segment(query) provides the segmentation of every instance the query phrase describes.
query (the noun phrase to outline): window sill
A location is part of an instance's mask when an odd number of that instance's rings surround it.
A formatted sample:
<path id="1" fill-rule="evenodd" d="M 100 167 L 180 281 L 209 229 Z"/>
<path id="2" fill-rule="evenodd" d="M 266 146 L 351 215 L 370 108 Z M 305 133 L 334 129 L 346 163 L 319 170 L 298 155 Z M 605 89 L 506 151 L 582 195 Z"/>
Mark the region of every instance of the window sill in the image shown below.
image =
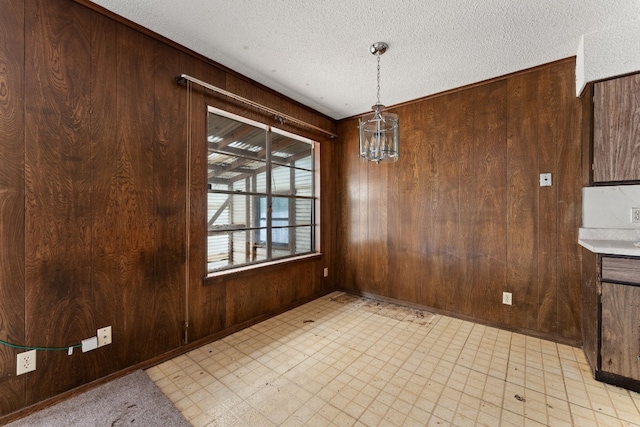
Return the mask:
<path id="1" fill-rule="evenodd" d="M 283 267 L 288 264 L 299 263 L 313 261 L 323 258 L 323 253 L 319 252 L 317 253 L 307 254 L 299 256 L 266 262 L 257 264 L 253 264 L 228 270 L 212 273 L 204 277 L 203 282 L 204 285 L 211 285 L 221 283 L 227 280 L 239 278 L 263 273 Z"/>

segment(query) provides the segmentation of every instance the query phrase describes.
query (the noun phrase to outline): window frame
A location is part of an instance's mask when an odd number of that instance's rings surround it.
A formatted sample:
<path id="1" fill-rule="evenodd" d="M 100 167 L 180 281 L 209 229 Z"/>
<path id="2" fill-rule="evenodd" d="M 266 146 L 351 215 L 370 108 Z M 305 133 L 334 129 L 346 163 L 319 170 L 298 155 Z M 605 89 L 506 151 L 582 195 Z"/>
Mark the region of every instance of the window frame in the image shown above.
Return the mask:
<path id="1" fill-rule="evenodd" d="M 209 228 L 209 214 L 205 215 L 206 236 L 204 248 L 205 264 L 205 279 L 242 272 L 249 270 L 322 256 L 320 249 L 320 190 L 319 181 L 320 167 L 318 141 L 249 119 L 211 106 L 207 106 L 207 124 L 206 141 L 208 146 L 209 130 L 209 122 L 214 115 L 239 122 L 265 131 L 265 194 L 257 192 L 255 187 L 242 192 L 238 190 L 213 190 L 208 178 L 209 164 L 209 156 L 212 152 L 207 145 L 205 167 L 207 171 L 207 187 L 205 201 L 205 211 L 210 212 L 209 194 L 223 194 L 243 196 L 253 199 L 251 208 L 247 208 L 254 220 L 260 215 L 259 200 L 264 197 L 267 206 L 273 206 L 273 199 L 284 198 L 288 200 L 289 209 L 287 221 L 287 225 L 274 227 L 273 222 L 272 209 L 267 209 L 267 225 L 263 228 L 259 223 L 247 224 L 243 227 L 235 227 L 230 219 L 227 229 L 222 229 L 212 232 Z M 232 256 L 227 259 L 231 264 L 221 267 L 210 269 L 209 254 L 209 239 L 212 233 L 228 233 L 229 239 L 233 239 L 232 232 L 243 231 L 255 235 L 251 238 L 257 243 L 260 230 L 265 230 L 267 238 L 265 259 L 257 260 L 253 257 L 249 260 L 245 257 L 245 262 L 233 265 Z M 272 159 L 272 138 L 274 134 L 310 145 L 310 170 L 296 167 L 292 164 L 282 164 Z M 295 175 L 295 168 L 310 172 L 310 196 L 297 196 L 294 187 L 289 194 L 283 194 L 272 191 L 271 184 L 273 180 L 272 171 L 274 167 L 283 166 L 291 169 L 291 175 Z M 308 228 L 311 233 L 309 251 L 296 253 L 294 230 L 299 228 Z M 310 200 L 310 223 L 296 224 L 295 209 L 295 200 Z M 288 228 L 288 244 L 273 243 L 273 228 Z M 291 253 L 274 256 L 274 249 L 286 249 Z M 257 173 L 250 179 L 257 179 Z M 233 251 L 230 244 L 229 255 Z M 251 240 L 247 237 L 245 243 Z"/>

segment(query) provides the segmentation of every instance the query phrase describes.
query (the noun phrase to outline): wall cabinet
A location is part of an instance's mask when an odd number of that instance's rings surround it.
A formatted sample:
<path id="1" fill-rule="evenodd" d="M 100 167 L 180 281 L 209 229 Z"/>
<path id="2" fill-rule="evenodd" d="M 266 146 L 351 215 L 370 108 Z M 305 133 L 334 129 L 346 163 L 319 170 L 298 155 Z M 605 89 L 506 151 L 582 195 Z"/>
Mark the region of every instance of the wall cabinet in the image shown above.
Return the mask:
<path id="1" fill-rule="evenodd" d="M 595 378 L 601 381 L 621 386 L 636 391 L 640 391 L 640 258 L 601 256 L 600 281 L 599 291 L 598 342 L 599 351 L 595 371 Z"/>
<path id="2" fill-rule="evenodd" d="M 594 141 L 593 178 L 594 182 L 640 181 L 640 73 L 628 76 L 596 83 L 594 87 Z"/>

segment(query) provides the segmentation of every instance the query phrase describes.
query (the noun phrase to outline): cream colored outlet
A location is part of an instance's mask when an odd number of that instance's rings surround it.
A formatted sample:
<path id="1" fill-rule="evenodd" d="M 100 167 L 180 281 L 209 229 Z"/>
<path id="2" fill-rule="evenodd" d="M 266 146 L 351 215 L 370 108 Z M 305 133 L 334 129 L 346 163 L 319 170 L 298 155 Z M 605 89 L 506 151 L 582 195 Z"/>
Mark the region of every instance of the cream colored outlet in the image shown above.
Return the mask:
<path id="1" fill-rule="evenodd" d="M 36 370 L 36 349 L 32 350 L 17 354 L 17 364 L 16 375 L 21 375 L 26 373 L 31 372 Z"/>
<path id="2" fill-rule="evenodd" d="M 512 293 L 508 292 L 503 292 L 502 302 L 506 305 L 512 305 Z"/>
<path id="3" fill-rule="evenodd" d="M 100 347 L 111 344 L 112 343 L 112 339 L 111 326 L 107 326 L 97 330 L 97 346 Z"/>
<path id="4" fill-rule="evenodd" d="M 325 278 L 328 277 L 328 268 L 324 268 L 323 273 L 323 275 Z"/>

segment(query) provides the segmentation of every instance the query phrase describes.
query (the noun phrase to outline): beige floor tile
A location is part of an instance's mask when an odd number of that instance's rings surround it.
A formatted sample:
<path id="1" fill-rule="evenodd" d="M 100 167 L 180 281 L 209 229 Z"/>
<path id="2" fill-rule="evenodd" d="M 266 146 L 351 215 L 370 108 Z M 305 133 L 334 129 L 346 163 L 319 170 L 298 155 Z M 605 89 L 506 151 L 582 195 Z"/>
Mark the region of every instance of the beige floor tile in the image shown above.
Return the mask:
<path id="1" fill-rule="evenodd" d="M 640 427 L 640 394 L 594 381 L 582 350 L 572 347 L 439 315 L 432 316 L 423 311 L 418 317 L 415 310 L 360 298 L 336 292 L 151 368 L 147 371 L 149 376 L 193 425 L 198 426 L 416 426 L 580 426 L 601 425 Z"/>
<path id="2" fill-rule="evenodd" d="M 501 417 L 490 414 L 484 412 L 480 412 L 476 420 L 476 425 L 481 426 L 492 427 L 499 426 L 500 424 L 500 418 Z"/>
<path id="3" fill-rule="evenodd" d="M 500 425 L 503 426 L 516 427 L 514 426 L 520 427 L 524 426 L 525 421 L 525 417 L 522 415 L 513 413 L 505 409 L 502 412 Z"/>
<path id="4" fill-rule="evenodd" d="M 433 416 L 439 419 L 443 420 L 447 423 L 451 423 L 456 413 L 454 408 L 448 407 L 446 406 L 436 405 L 433 412 Z"/>

